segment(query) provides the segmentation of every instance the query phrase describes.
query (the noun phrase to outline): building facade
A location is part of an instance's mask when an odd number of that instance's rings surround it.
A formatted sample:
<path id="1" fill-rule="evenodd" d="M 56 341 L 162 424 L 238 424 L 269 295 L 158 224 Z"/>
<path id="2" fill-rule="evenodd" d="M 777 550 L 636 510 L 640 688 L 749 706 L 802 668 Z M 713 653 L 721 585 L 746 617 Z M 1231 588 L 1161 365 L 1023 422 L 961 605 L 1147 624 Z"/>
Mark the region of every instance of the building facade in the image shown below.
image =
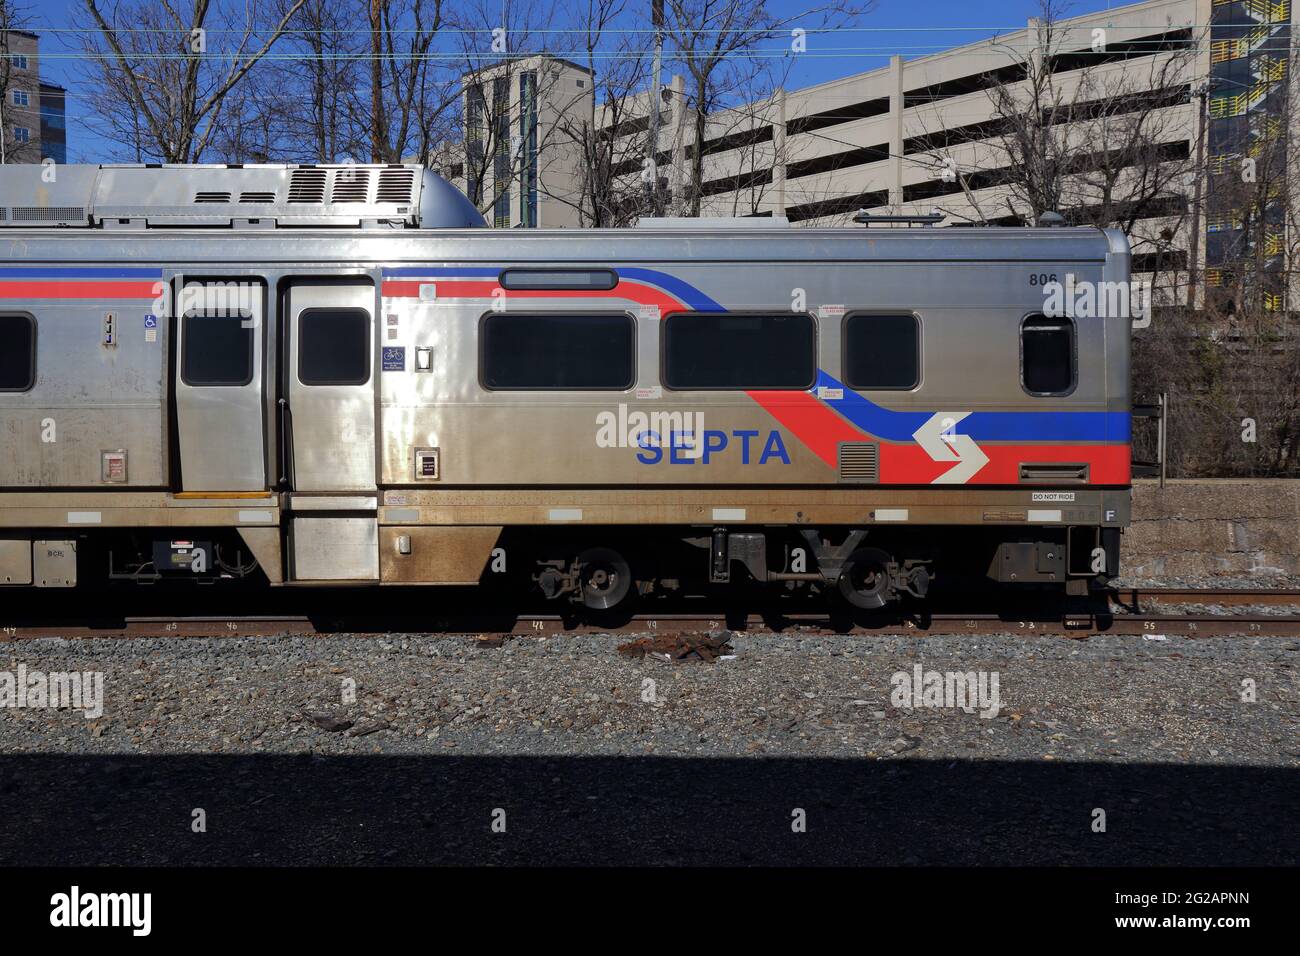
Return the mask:
<path id="1" fill-rule="evenodd" d="M 766 99 L 707 117 L 698 200 L 700 216 L 781 216 L 798 225 L 846 223 L 857 210 L 895 214 L 943 212 L 945 225 L 1024 223 L 1033 216 L 1016 184 L 1026 162 L 1015 142 L 1017 110 L 1050 110 L 1063 153 L 1043 162 L 1075 163 L 1061 206 L 1077 211 L 1111 204 L 1133 239 L 1135 272 L 1170 277 L 1172 287 L 1191 269 L 1203 269 L 1209 283 L 1232 282 L 1234 260 L 1253 259 L 1259 273 L 1273 267 L 1286 243 L 1284 213 L 1276 209 L 1258 229 L 1244 221 L 1232 189 L 1205 174 L 1239 176 L 1235 160 L 1260 154 L 1261 145 L 1288 134 L 1291 0 L 1150 0 L 1053 23 L 1030 19 L 1023 30 L 908 61 L 896 55 L 886 67 L 795 90 L 778 90 Z M 568 61 L 536 56 L 466 77 L 467 138 L 463 161 L 442 167 L 472 196 L 487 185 L 469 172 L 485 171 L 492 184 L 480 206 L 498 226 L 576 227 L 586 225 L 581 193 L 593 175 L 616 183 L 615 192 L 634 197 L 646 176 L 648 93 L 618 104 L 592 103 L 592 73 Z M 695 117 L 680 77 L 664 86 L 654 174 L 667 195 L 662 212 L 691 215 Z M 586 121 L 619 145 L 606 154 L 622 158 L 607 170 L 593 171 L 572 130 Z M 1146 150 L 1134 152 L 1132 139 L 1145 136 Z"/>
<path id="2" fill-rule="evenodd" d="M 1267 307 L 1274 310 L 1287 307 L 1288 264 L 1294 257 L 1291 217 L 1295 209 L 1290 155 L 1292 113 L 1290 71 L 1293 49 L 1290 0 L 1234 0 L 1213 3 L 1210 19 L 1206 115 L 1205 282 L 1212 295 L 1228 296 L 1244 283 L 1257 285 Z"/>
<path id="3" fill-rule="evenodd" d="M 66 92 L 62 87 L 40 81 L 39 35 L 25 31 L 0 31 L 0 126 L 0 161 L 7 163 L 38 163 L 47 158 L 61 164 L 66 162 Z"/>
<path id="4" fill-rule="evenodd" d="M 66 90 L 60 86 L 42 82 L 39 89 L 40 97 L 40 135 L 42 158 L 48 158 L 60 164 L 67 163 L 66 108 Z"/>
<path id="5" fill-rule="evenodd" d="M 434 159 L 433 165 L 466 194 L 495 228 L 559 228 L 579 225 L 577 203 L 581 192 L 584 130 L 593 127 L 593 84 L 591 71 L 569 61 L 549 56 L 533 56 L 509 60 L 462 77 L 462 107 L 465 120 L 465 140 Z"/>

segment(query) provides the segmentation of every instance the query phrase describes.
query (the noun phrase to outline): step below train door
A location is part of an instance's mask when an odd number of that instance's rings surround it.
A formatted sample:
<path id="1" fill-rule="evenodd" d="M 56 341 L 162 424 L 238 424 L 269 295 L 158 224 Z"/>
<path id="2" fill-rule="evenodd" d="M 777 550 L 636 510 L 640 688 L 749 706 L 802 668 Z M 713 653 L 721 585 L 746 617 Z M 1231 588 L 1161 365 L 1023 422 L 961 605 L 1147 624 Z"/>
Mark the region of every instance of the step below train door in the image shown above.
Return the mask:
<path id="1" fill-rule="evenodd" d="M 284 391 L 288 462 L 286 468 L 290 483 L 292 579 L 298 581 L 377 582 L 379 578 L 376 475 L 375 288 L 369 280 L 358 277 L 347 281 L 293 280 L 284 291 L 283 302 L 286 335 Z"/>

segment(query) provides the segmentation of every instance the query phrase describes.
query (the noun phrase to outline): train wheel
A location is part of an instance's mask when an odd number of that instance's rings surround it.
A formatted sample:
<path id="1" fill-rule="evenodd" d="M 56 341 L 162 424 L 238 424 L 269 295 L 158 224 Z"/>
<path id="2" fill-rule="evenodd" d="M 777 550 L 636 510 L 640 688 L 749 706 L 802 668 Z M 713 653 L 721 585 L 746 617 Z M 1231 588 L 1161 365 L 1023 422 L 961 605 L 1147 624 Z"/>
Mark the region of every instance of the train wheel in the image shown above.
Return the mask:
<path id="1" fill-rule="evenodd" d="M 893 596 L 888 569 L 891 558 L 885 551 L 875 548 L 861 548 L 853 552 L 845 562 L 838 580 L 839 590 L 844 599 L 853 606 L 869 610 L 882 608 Z"/>
<path id="2" fill-rule="evenodd" d="M 580 580 L 582 603 L 589 609 L 606 610 L 614 607 L 625 599 L 631 587 L 632 577 L 629 565 L 618 552 L 607 548 L 592 548 L 582 552 L 577 559 L 581 567 Z"/>

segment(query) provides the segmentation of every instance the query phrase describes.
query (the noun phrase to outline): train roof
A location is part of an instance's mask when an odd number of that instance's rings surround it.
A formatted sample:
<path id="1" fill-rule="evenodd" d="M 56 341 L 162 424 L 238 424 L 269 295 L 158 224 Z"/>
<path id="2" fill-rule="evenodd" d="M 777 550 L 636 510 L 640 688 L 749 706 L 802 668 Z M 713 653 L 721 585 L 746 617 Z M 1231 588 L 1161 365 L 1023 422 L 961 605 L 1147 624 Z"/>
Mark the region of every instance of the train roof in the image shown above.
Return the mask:
<path id="1" fill-rule="evenodd" d="M 43 228 L 271 227 L 446 228 L 483 228 L 487 224 L 473 205 L 452 185 L 418 164 L 257 165 L 169 165 L 165 164 L 63 165 L 47 164 L 0 166 L 0 227 Z"/>
<path id="2" fill-rule="evenodd" d="M 1128 253 L 1128 243 L 1120 230 L 1068 226 L 1034 227 L 853 226 L 796 228 L 783 219 L 652 219 L 632 229 L 486 229 L 483 217 L 456 188 L 419 164 L 262 165 L 62 165 L 0 165 L 0 233 L 22 238 L 24 258 L 110 261 L 123 258 L 223 262 L 339 262 L 376 259 L 397 262 L 445 258 L 459 261 L 565 263 L 698 260 L 719 262 L 972 261 L 1095 261 Z M 121 245 L 130 235 L 130 253 Z"/>

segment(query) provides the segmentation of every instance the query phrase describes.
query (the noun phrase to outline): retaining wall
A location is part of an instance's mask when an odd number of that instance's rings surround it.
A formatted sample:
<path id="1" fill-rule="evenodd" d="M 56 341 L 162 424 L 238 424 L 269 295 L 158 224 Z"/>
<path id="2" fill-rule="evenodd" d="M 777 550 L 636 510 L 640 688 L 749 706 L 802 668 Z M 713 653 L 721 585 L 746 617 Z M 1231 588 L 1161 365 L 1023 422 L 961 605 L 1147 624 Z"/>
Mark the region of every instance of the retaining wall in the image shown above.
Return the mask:
<path id="1" fill-rule="evenodd" d="M 1121 547 L 1121 575 L 1125 577 L 1156 578 L 1194 576 L 1250 578 L 1300 575 L 1300 480 L 1260 480 L 1174 480 L 1161 489 L 1156 481 L 1142 480 L 1134 483 L 1132 526 L 1124 534 Z"/>

